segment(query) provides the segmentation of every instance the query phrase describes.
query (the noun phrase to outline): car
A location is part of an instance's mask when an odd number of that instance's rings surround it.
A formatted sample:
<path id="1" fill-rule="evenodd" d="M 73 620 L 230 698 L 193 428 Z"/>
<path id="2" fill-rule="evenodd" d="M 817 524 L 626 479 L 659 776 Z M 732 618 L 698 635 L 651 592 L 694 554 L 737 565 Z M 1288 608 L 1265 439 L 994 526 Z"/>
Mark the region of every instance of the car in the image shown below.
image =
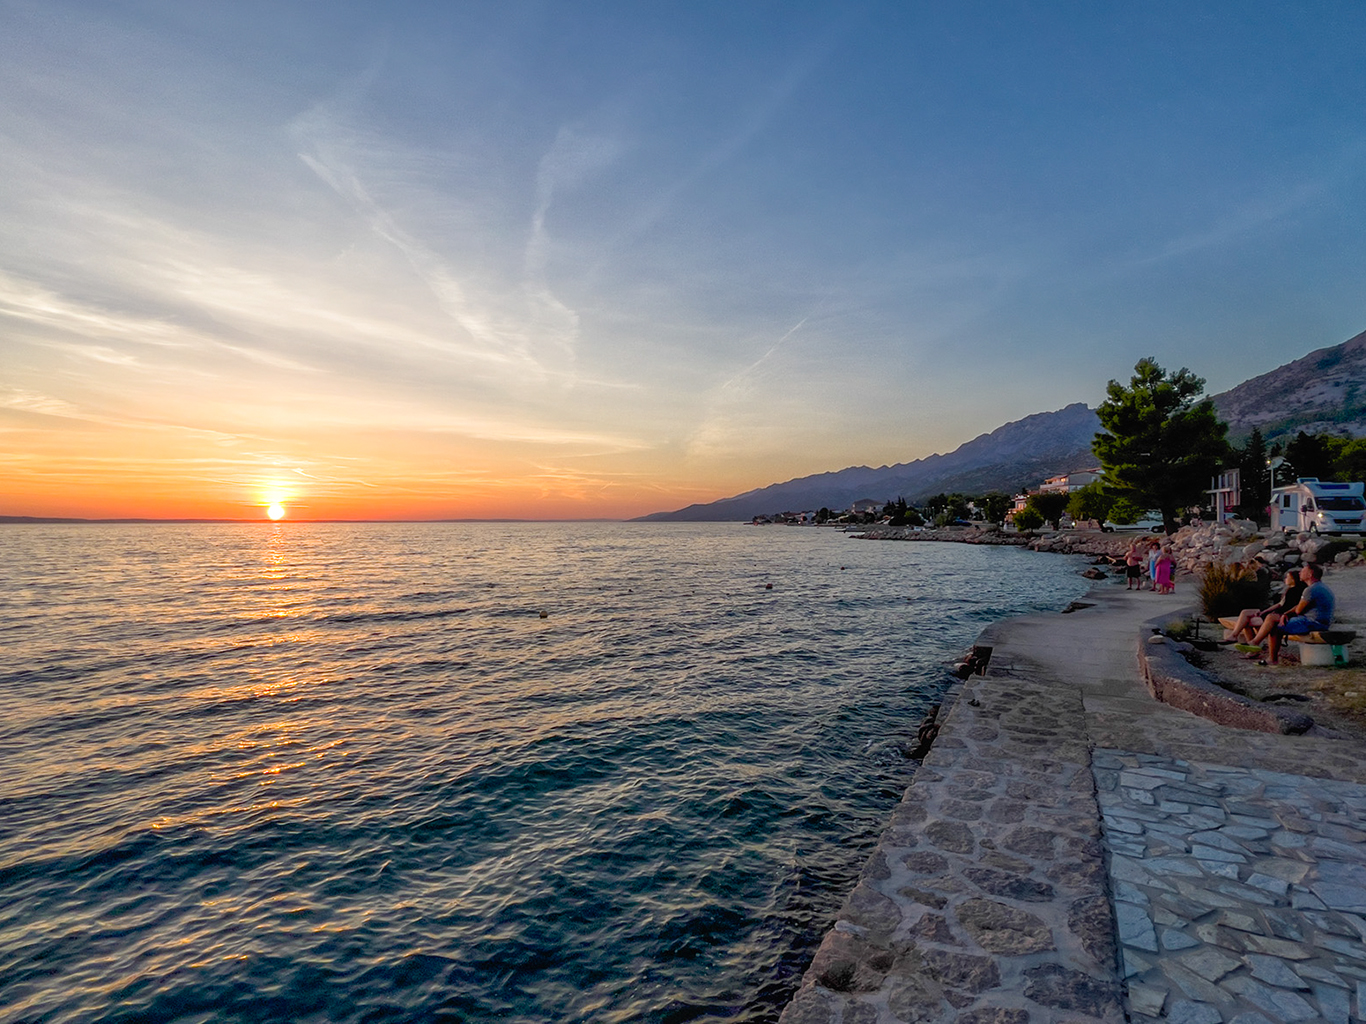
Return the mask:
<path id="1" fill-rule="evenodd" d="M 1071 523 L 1071 529 L 1086 530 L 1098 530 L 1102 532 L 1114 532 L 1115 526 L 1110 523 L 1101 523 L 1094 518 L 1089 519 L 1076 520 Z"/>
<path id="2" fill-rule="evenodd" d="M 1155 512 L 1146 512 L 1139 519 L 1132 523 L 1123 524 L 1108 520 L 1104 523 L 1102 529 L 1126 531 L 1151 532 L 1162 532 L 1165 528 L 1160 514 Z"/>

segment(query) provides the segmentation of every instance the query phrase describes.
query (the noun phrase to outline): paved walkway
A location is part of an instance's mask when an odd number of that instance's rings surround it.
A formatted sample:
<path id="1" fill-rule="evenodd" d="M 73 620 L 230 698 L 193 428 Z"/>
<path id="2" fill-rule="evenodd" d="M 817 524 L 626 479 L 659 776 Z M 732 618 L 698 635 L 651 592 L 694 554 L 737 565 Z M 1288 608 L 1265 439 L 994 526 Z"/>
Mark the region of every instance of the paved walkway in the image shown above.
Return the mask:
<path id="1" fill-rule="evenodd" d="M 962 1021 L 974 1024 L 1165 1019 L 1200 1024 L 1360 1020 L 1366 1006 L 1366 747 L 1323 736 L 1281 736 L 1225 728 L 1151 700 L 1137 675 L 1136 644 L 1143 620 L 1190 605 L 1190 591 L 1169 597 L 1101 586 L 1080 612 L 1013 619 L 989 629 L 982 642 L 996 647 L 990 672 L 965 683 L 935 745 L 783 1017 L 784 1024 Z"/>

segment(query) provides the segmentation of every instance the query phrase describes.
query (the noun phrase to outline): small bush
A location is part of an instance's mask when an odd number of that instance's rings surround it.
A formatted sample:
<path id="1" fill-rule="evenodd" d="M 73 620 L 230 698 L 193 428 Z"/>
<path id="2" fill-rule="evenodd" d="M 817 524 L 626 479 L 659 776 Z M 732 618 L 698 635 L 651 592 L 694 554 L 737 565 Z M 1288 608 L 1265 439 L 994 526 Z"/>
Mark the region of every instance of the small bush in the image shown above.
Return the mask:
<path id="1" fill-rule="evenodd" d="M 1184 640 L 1192 631 L 1190 623 L 1183 619 L 1175 619 L 1166 624 L 1164 631 L 1168 636 L 1178 640 Z"/>
<path id="2" fill-rule="evenodd" d="M 1206 569 L 1199 587 L 1199 593 L 1204 614 L 1209 620 L 1216 620 L 1220 617 L 1237 615 L 1243 608 L 1264 607 L 1269 601 L 1269 589 L 1267 581 L 1259 578 L 1254 571 L 1244 566 L 1215 564 Z"/>

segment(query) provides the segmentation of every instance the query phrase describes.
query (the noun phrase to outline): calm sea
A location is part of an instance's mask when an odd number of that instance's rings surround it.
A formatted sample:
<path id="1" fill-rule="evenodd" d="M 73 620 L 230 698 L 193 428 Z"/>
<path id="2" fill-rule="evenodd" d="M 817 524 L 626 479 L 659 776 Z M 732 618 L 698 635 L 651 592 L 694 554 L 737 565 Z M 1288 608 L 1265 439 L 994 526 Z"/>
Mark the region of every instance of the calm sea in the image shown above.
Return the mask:
<path id="1" fill-rule="evenodd" d="M 1084 591 L 1077 561 L 1005 548 L 855 541 L 834 530 L 706 525 L 559 524 L 10 526 L 0 533 L 0 1021 L 774 1021 L 913 772 L 900 751 L 946 682 L 943 665 L 990 621 L 1020 611 L 1061 607 Z"/>

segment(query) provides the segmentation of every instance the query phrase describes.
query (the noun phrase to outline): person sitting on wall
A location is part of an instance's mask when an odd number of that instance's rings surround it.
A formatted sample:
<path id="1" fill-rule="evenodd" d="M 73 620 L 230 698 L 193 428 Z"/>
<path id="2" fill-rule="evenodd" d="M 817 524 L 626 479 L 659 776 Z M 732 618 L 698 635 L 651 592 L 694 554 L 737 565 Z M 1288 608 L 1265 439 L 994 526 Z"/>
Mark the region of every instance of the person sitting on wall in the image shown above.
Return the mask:
<path id="1" fill-rule="evenodd" d="M 1321 582 L 1322 570 L 1317 564 L 1307 563 L 1300 569 L 1300 576 L 1306 587 L 1295 607 L 1285 616 L 1268 615 L 1251 642 L 1257 646 L 1265 639 L 1268 644 L 1268 664 L 1278 665 L 1279 650 L 1284 637 L 1325 631 L 1331 628 L 1335 607 L 1335 597 L 1330 589 Z"/>
<path id="2" fill-rule="evenodd" d="M 1248 608 L 1241 611 L 1234 626 L 1226 630 L 1224 636 L 1224 644 L 1241 642 L 1245 644 L 1250 644 L 1257 628 L 1261 626 L 1269 615 L 1283 616 L 1291 611 L 1297 605 L 1306 586 L 1300 581 L 1298 572 L 1292 569 L 1286 572 L 1284 579 L 1285 586 L 1279 601 L 1265 609 Z"/>

